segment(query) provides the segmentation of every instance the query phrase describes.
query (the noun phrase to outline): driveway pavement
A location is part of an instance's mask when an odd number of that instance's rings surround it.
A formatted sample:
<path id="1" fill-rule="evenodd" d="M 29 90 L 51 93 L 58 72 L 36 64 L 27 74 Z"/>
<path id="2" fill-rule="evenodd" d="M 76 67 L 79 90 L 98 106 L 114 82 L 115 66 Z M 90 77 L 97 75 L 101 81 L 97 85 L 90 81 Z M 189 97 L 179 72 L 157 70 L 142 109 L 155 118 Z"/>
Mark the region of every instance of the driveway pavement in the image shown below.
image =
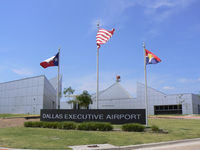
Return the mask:
<path id="1" fill-rule="evenodd" d="M 149 148 L 145 148 L 133 149 L 131 150 L 200 150 L 200 141 L 196 141 L 194 142 L 190 142 L 182 143 L 172 144 L 160 146 L 153 147 Z"/>

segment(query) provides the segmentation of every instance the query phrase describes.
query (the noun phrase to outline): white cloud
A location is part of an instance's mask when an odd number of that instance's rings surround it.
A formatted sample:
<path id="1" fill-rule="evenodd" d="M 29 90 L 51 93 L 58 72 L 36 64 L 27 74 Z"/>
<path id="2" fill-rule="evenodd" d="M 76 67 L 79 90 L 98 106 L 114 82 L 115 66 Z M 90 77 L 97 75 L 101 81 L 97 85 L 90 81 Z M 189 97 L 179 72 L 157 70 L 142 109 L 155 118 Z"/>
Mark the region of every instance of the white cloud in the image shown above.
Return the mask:
<path id="1" fill-rule="evenodd" d="M 172 7 L 176 6 L 175 2 L 176 4 L 176 1 L 162 0 L 158 1 L 153 1 L 156 3 L 150 7 L 157 9 L 164 6 L 168 7 Z"/>
<path id="2" fill-rule="evenodd" d="M 178 11 L 182 10 L 189 6 L 194 0 L 153 0 L 155 1 L 151 0 L 147 1 L 146 0 L 142 0 L 138 3 L 145 8 L 144 11 L 144 12 L 147 16 L 151 16 L 151 17 L 154 21 L 161 22 L 168 18 L 169 17 L 174 14 Z"/>
<path id="3" fill-rule="evenodd" d="M 182 83 L 186 83 L 189 82 L 189 79 L 184 78 L 180 78 L 179 80 L 178 78 L 178 82 Z"/>
<path id="4" fill-rule="evenodd" d="M 95 21 L 92 21 L 93 26 L 96 28 L 96 24 L 97 20 L 100 20 L 101 24 L 104 25 L 116 24 L 117 23 L 119 27 L 119 23 L 128 20 L 128 16 L 126 15 L 124 15 L 126 11 L 127 10 L 136 6 L 140 6 L 143 7 L 144 14 L 151 17 L 150 18 L 150 19 L 158 22 L 161 22 L 176 12 L 184 9 L 188 7 L 192 3 L 197 0 L 133 0 L 112 0 L 108 1 L 105 1 L 105 3 L 103 6 L 104 9 L 103 10 L 101 13 L 102 15 L 96 18 Z"/>
<path id="5" fill-rule="evenodd" d="M 164 21 L 177 12 L 178 12 L 189 6 L 194 0 L 133 0 L 108 0 L 110 1 L 105 1 L 105 3 L 102 2 L 101 9 L 101 14 L 92 20 L 90 24 L 91 28 L 90 29 L 86 35 L 86 37 L 94 33 L 97 29 L 97 24 L 98 20 L 100 22 L 100 26 L 102 26 L 109 29 L 109 27 L 114 27 L 118 29 L 116 30 L 119 30 L 124 27 L 124 23 L 134 18 L 130 18 L 125 12 L 129 9 L 134 9 L 134 7 L 138 6 L 143 9 L 144 14 L 149 18 L 148 20 L 149 22 L 158 23 L 164 22 Z M 147 31 L 148 36 L 147 34 L 145 37 L 154 37 L 159 35 L 160 33 L 159 29 L 156 27 L 151 27 L 150 31 Z"/>
<path id="6" fill-rule="evenodd" d="M 176 89 L 174 87 L 170 86 L 164 86 L 163 89 L 166 90 L 171 90 Z"/>
<path id="7" fill-rule="evenodd" d="M 193 3 L 196 0 L 138 0 L 134 2 L 138 3 L 136 5 L 143 7 L 144 13 L 144 14 L 147 18 L 148 23 L 150 23 L 149 29 L 147 29 L 146 33 L 143 38 L 142 40 L 146 41 L 147 40 L 155 37 L 160 35 L 161 33 L 161 31 L 160 24 L 167 21 L 171 16 L 175 15 L 179 12 L 182 11 Z"/>
<path id="8" fill-rule="evenodd" d="M 96 30 L 97 23 L 98 21 L 100 22 L 100 26 L 108 26 L 112 25 L 113 28 L 113 24 L 117 24 L 118 28 L 120 28 L 120 23 L 125 22 L 123 21 L 127 20 L 127 16 L 125 16 L 123 15 L 126 10 L 132 7 L 136 4 L 134 1 L 128 0 L 112 0 L 108 1 L 105 1 L 105 3 L 101 11 L 101 15 L 94 19 L 91 24 L 92 26 L 92 30 Z"/>
<path id="9" fill-rule="evenodd" d="M 24 76 L 29 75 L 33 75 L 33 72 L 27 69 L 23 68 L 19 69 L 12 69 L 12 73 L 13 72 L 19 75 Z"/>
<path id="10" fill-rule="evenodd" d="M 182 78 L 178 79 L 178 82 L 181 83 L 193 83 L 200 82 L 200 78 L 196 79 L 191 79 L 185 78 Z"/>

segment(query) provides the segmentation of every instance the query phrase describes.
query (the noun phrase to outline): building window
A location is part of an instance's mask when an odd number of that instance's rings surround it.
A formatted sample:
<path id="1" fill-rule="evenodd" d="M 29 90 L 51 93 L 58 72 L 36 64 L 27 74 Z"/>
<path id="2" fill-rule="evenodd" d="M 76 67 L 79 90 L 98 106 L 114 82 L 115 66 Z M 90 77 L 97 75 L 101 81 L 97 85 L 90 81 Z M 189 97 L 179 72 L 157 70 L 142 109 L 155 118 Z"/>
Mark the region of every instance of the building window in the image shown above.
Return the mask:
<path id="1" fill-rule="evenodd" d="M 162 114 L 182 114 L 182 105 L 181 104 L 179 105 L 164 105 L 154 106 L 154 113 L 155 115 Z"/>

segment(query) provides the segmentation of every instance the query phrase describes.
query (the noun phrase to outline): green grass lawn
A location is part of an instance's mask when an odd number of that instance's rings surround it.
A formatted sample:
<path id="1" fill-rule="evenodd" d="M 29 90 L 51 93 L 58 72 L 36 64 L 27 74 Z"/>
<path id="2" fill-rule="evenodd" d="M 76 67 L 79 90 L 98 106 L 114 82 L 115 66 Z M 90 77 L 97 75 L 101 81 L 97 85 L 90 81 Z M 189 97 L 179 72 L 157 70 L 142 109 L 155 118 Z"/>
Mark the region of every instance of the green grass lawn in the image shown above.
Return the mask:
<path id="1" fill-rule="evenodd" d="M 39 116 L 40 115 L 35 115 L 21 114 L 0 114 L 0 118 L 8 118 L 21 117 L 35 116 Z"/>
<path id="2" fill-rule="evenodd" d="M 17 127 L 13 128 L 0 128 L 0 147 L 7 147 L 24 148 L 37 149 L 41 148 L 50 149 L 50 148 L 55 149 L 66 149 L 68 146 L 73 145 L 96 144 L 105 144 L 107 143 L 119 146 L 122 145 L 128 145 L 148 143 L 166 141 L 182 139 L 195 138 L 200 137 L 200 120 L 193 120 L 171 119 L 149 119 L 149 125 L 156 125 L 160 127 L 169 131 L 169 134 L 154 133 L 146 132 L 140 133 L 134 132 L 112 131 L 108 132 L 92 131 L 65 130 L 52 129 L 38 128 L 26 128 L 20 127 L 22 128 Z M 116 127 L 119 128 L 118 124 Z"/>
<path id="3" fill-rule="evenodd" d="M 194 114 L 190 115 L 186 114 L 164 114 L 160 115 L 149 115 L 149 117 L 176 117 L 179 116 L 177 117 L 182 116 L 200 116 L 200 114 Z"/>

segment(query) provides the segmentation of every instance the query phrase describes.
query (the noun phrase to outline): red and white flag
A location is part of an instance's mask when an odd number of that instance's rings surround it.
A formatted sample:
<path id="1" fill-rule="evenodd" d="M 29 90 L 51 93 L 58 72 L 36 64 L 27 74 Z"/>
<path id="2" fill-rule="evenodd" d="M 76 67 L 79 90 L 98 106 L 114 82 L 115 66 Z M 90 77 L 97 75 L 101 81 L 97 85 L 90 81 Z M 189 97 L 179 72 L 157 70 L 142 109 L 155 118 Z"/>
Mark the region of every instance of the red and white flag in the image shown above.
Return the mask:
<path id="1" fill-rule="evenodd" d="M 53 66 L 58 66 L 59 64 L 59 51 L 56 55 L 46 60 L 45 60 L 39 64 L 43 67 L 44 68 L 45 68 Z"/>
<path id="2" fill-rule="evenodd" d="M 100 48 L 100 45 L 104 44 L 111 38 L 114 33 L 115 29 L 114 28 L 110 31 L 103 29 L 99 29 L 97 33 L 96 40 L 97 47 Z"/>

